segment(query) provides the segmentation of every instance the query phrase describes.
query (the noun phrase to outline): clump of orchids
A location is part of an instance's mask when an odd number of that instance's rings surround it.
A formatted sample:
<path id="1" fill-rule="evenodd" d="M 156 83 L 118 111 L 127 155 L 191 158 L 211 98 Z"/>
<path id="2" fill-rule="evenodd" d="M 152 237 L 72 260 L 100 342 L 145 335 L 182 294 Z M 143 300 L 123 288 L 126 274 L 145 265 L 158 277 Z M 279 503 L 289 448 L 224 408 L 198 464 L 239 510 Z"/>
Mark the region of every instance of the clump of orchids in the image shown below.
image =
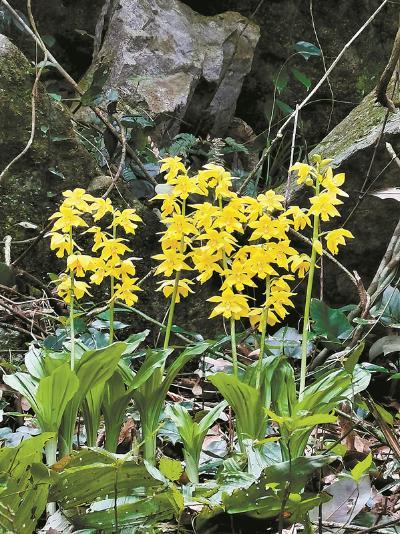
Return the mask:
<path id="1" fill-rule="evenodd" d="M 49 218 L 55 221 L 49 235 L 51 236 L 50 249 L 56 251 L 57 257 L 62 258 L 66 255 L 66 270 L 60 276 L 57 282 L 57 294 L 69 305 L 70 311 L 71 345 L 71 368 L 74 369 L 75 356 L 74 337 L 74 303 L 89 294 L 90 284 L 100 285 L 106 278 L 109 282 L 110 290 L 109 298 L 110 316 L 110 328 L 109 343 L 113 343 L 114 329 L 114 304 L 118 300 L 131 307 L 138 301 L 137 293 L 140 289 L 137 284 L 136 271 L 132 259 L 127 255 L 133 251 L 128 247 L 126 237 L 118 237 L 118 230 L 122 229 L 125 235 L 133 235 L 141 219 L 134 209 L 119 210 L 114 208 L 109 198 L 95 198 L 80 187 L 63 193 L 64 199 L 59 209 Z M 90 254 L 86 254 L 77 243 L 78 233 L 91 235 L 92 243 Z M 108 225 L 103 230 L 98 224 Z"/>
<path id="2" fill-rule="evenodd" d="M 298 184 L 304 183 L 314 190 L 309 209 L 296 206 L 284 207 L 284 197 L 270 190 L 255 197 L 240 196 L 233 190 L 233 176 L 221 166 L 209 163 L 191 177 L 180 157 L 169 157 L 162 160 L 162 170 L 167 185 L 162 186 L 153 200 L 161 200 L 161 218 L 166 228 L 160 239 L 162 252 L 152 257 L 159 261 L 155 274 L 164 276 L 159 289 L 171 300 L 164 345 L 168 347 L 175 304 L 192 292 L 195 281 L 204 284 L 215 274 L 219 275 L 221 282 L 219 294 L 207 299 L 216 304 L 209 318 L 221 315 L 230 322 L 233 369 L 235 375 L 238 371 L 235 332 L 235 322 L 247 317 L 261 334 L 259 362 L 263 358 L 267 325 L 273 326 L 284 319 L 293 305 L 291 285 L 295 278 L 304 278 L 308 273 L 307 298 L 304 320 L 302 370 L 300 396 L 304 387 L 309 315 L 313 278 L 318 256 L 324 252 L 321 237 L 325 238 L 327 249 L 333 254 L 338 254 L 338 245 L 345 245 L 345 238 L 353 237 L 349 231 L 341 228 L 322 233 L 319 224 L 339 215 L 336 206 L 343 203 L 338 196 L 348 196 L 340 187 L 345 181 L 345 174 L 334 175 L 330 162 L 316 155 L 310 164 L 296 163 L 291 170 L 298 172 Z M 300 254 L 292 244 L 289 235 L 290 229 L 303 230 L 308 226 L 313 228 L 312 247 L 311 254 Z M 260 306 L 252 306 L 248 289 L 262 286 L 264 298 Z M 204 199 L 196 203 L 188 199 Z"/>
<path id="3" fill-rule="evenodd" d="M 237 195 L 233 187 L 233 176 L 221 166 L 209 162 L 192 177 L 180 157 L 168 157 L 162 160 L 161 168 L 166 184 L 160 185 L 154 200 L 161 200 L 161 221 L 166 226 L 160 237 L 161 253 L 152 256 L 159 262 L 154 274 L 163 276 L 158 288 L 170 302 L 163 348 L 168 348 L 176 303 L 191 293 L 196 282 L 204 284 L 215 275 L 220 276 L 220 293 L 207 299 L 215 305 L 209 318 L 221 315 L 230 322 L 233 371 L 237 376 L 238 368 L 236 344 L 236 321 L 246 319 L 260 332 L 260 365 L 264 355 L 267 326 L 273 326 L 285 318 L 293 306 L 291 284 L 297 278 L 308 276 L 303 328 L 300 394 L 301 398 L 305 383 L 307 347 L 311 298 L 314 275 L 319 255 L 323 254 L 323 237 L 329 252 L 337 254 L 339 245 L 345 245 L 345 239 L 354 237 L 349 230 L 340 228 L 325 232 L 321 230 L 321 223 L 340 215 L 336 207 L 341 204 L 340 196 L 349 196 L 340 188 L 346 179 L 343 173 L 334 175 L 330 160 L 314 154 L 310 164 L 297 163 L 290 169 L 298 173 L 297 183 L 309 185 L 314 194 L 310 199 L 310 207 L 284 206 L 284 197 L 271 189 L 254 197 Z M 98 285 L 108 278 L 110 289 L 110 344 L 113 340 L 114 301 L 120 300 L 129 306 L 136 305 L 138 288 L 135 266 L 128 254 L 132 252 L 127 243 L 126 236 L 134 234 L 141 219 L 134 209 L 117 210 L 113 207 L 110 199 L 96 198 L 80 188 L 63 192 L 64 200 L 57 212 L 52 215 L 51 247 L 60 259 L 67 255 L 66 270 L 59 278 L 57 288 L 58 294 L 70 307 L 71 338 L 74 338 L 74 302 L 89 294 L 90 284 Z M 312 246 L 310 254 L 299 253 L 289 238 L 291 228 L 297 231 L 312 227 Z M 92 236 L 93 243 L 90 254 L 85 254 L 76 241 L 78 231 Z M 262 288 L 263 299 L 259 306 L 252 306 L 248 288 Z M 71 344 L 71 367 L 74 368 L 74 342 Z M 97 225 L 105 221 L 107 225 L 105 230 Z M 125 237 L 118 237 L 118 229 L 122 229 Z"/>

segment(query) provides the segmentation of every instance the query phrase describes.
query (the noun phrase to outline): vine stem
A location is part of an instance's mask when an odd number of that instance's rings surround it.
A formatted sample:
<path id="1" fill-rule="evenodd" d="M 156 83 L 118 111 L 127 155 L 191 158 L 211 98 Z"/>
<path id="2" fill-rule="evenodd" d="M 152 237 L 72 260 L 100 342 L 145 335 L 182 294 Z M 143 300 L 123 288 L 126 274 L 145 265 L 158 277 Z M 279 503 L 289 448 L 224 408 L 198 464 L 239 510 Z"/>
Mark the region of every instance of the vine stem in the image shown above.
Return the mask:
<path id="1" fill-rule="evenodd" d="M 310 306 L 311 302 L 313 285 L 317 254 L 315 243 L 318 239 L 319 235 L 319 215 L 314 215 L 313 226 L 313 245 L 311 255 L 310 267 L 308 275 L 304 316 L 302 337 L 301 356 L 300 382 L 299 389 L 299 401 L 301 401 L 304 393 L 307 368 L 307 357 L 308 335 L 310 320 Z M 318 196 L 320 187 L 317 173 L 315 192 Z"/>

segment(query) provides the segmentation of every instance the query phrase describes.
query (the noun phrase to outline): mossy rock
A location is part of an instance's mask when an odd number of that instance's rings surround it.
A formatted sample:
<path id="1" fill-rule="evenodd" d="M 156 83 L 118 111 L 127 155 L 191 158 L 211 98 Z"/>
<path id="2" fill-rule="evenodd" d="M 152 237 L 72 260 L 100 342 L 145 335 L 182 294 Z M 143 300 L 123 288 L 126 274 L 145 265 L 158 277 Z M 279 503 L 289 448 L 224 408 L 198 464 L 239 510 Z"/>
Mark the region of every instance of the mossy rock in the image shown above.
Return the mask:
<path id="1" fill-rule="evenodd" d="M 36 101 L 36 124 L 34 141 L 27 153 L 7 171 L 0 183 L 0 240 L 9 234 L 14 241 L 25 240 L 33 236 L 40 229 L 46 226 L 48 217 L 55 209 L 59 202 L 63 190 L 79 186 L 85 187 L 92 177 L 100 173 L 92 157 L 76 138 L 68 113 L 44 91 L 43 86 L 39 85 Z M 21 152 L 29 139 L 31 128 L 31 95 L 34 78 L 34 69 L 20 51 L 4 36 L 0 34 L 0 144 L 2 148 L 0 155 L 0 169 L 3 170 L 15 156 Z M 27 256 L 24 267 L 35 272 L 41 272 L 48 267 L 47 250 L 40 243 L 33 254 Z M 27 244 L 16 244 L 11 247 L 13 260 Z M 30 223 L 31 228 L 25 228 L 29 225 L 19 223 Z"/>

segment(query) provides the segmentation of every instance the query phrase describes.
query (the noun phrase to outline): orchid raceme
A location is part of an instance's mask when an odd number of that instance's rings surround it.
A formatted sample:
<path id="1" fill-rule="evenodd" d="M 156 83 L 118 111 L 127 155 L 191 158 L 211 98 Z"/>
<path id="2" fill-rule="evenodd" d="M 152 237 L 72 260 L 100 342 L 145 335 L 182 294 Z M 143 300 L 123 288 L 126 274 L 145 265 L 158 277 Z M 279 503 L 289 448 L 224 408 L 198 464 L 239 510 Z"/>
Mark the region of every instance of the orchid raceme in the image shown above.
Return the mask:
<path id="1" fill-rule="evenodd" d="M 94 197 L 81 188 L 63 192 L 64 199 L 58 211 L 49 218 L 55 221 L 50 232 L 50 248 L 56 252 L 57 257 L 62 258 L 66 255 L 66 272 L 60 275 L 57 287 L 58 294 L 70 307 L 71 338 L 74 338 L 74 301 L 82 299 L 86 295 L 90 295 L 90 284 L 101 285 L 105 279 L 110 279 L 110 310 L 111 314 L 110 329 L 110 341 L 112 341 L 113 323 L 113 305 L 116 300 L 120 300 L 131 306 L 137 302 L 137 293 L 140 289 L 136 284 L 137 280 L 135 267 L 131 259 L 126 258 L 126 254 L 132 252 L 125 238 L 117 237 L 117 229 L 122 228 L 125 234 L 135 234 L 137 223 L 143 222 L 134 209 L 126 209 L 121 211 L 113 207 L 110 199 L 98 198 Z M 91 235 L 93 239 L 91 254 L 85 254 L 76 242 L 79 235 L 74 235 L 80 228 L 84 229 L 81 234 Z M 112 233 L 108 232 L 96 224 L 90 225 L 90 219 L 95 223 L 107 217 L 112 218 L 108 228 Z M 78 280 L 89 275 L 89 282 Z M 75 356 L 71 353 L 71 368 Z M 72 343 L 72 351 L 74 351 L 74 343 Z"/>

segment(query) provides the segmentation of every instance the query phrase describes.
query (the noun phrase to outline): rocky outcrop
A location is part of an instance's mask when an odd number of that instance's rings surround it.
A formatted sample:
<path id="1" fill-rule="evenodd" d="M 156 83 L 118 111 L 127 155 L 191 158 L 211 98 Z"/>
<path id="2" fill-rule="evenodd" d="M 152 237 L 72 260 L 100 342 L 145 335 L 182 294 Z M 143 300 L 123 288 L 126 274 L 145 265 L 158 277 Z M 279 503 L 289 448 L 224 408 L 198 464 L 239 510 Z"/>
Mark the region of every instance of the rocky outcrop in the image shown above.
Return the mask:
<path id="1" fill-rule="evenodd" d="M 110 7 L 108 27 L 101 48 L 85 80 L 86 86 L 92 81 L 104 77 L 103 94 L 113 88 L 129 106 L 149 113 L 156 118 L 158 137 L 166 141 L 183 129 L 219 137 L 225 133 L 232 119 L 245 76 L 250 71 L 255 47 L 259 37 L 259 29 L 257 25 L 238 13 L 230 12 L 210 17 L 200 15 L 177 0 L 115 0 Z"/>

